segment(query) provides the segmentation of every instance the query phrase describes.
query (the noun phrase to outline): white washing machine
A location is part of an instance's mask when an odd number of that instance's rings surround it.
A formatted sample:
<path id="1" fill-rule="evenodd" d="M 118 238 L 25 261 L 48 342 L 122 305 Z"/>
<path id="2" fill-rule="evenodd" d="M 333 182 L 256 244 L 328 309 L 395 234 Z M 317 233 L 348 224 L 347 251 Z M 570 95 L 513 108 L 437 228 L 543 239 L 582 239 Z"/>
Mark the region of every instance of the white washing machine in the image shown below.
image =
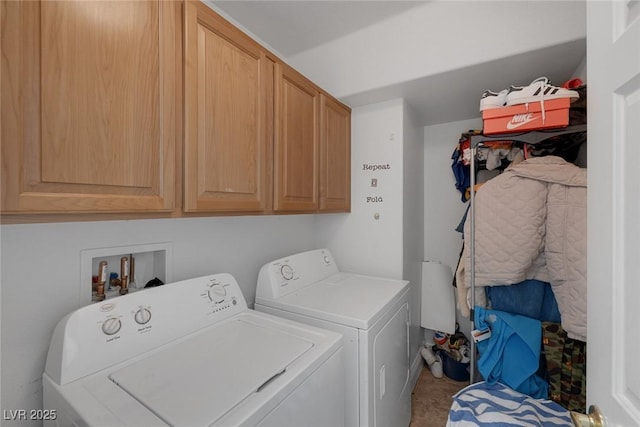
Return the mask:
<path id="1" fill-rule="evenodd" d="M 230 274 L 217 274 L 148 289 L 78 309 L 61 320 L 54 331 L 43 376 L 44 409 L 52 420 L 48 424 L 64 426 L 231 426 L 325 426 L 344 425 L 344 411 L 342 338 L 339 334 L 249 310 L 237 282 Z"/>
<path id="2" fill-rule="evenodd" d="M 340 272 L 331 254 L 326 248 L 293 255 L 273 261 L 263 266 L 259 273 L 256 295 L 255 309 L 282 317 L 339 332 L 344 336 L 345 373 L 345 393 L 346 397 L 345 424 L 351 426 L 408 427 L 411 416 L 411 390 L 409 382 L 409 313 L 408 298 L 409 282 Z"/>

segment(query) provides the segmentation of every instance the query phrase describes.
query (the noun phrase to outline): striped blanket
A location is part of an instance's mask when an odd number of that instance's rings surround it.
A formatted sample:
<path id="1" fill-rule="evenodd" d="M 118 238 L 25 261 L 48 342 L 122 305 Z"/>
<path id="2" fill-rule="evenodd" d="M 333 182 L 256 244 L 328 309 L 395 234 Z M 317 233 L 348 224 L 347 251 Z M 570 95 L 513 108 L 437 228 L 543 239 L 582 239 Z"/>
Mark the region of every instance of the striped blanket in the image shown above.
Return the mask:
<path id="1" fill-rule="evenodd" d="M 556 403 L 549 400 L 539 400 L 518 392 L 500 383 L 492 384 L 483 381 L 468 386 L 453 396 L 453 401 L 446 427 L 488 426 L 497 427 L 511 427 L 532 426 L 549 427 L 572 426 L 569 412 Z"/>

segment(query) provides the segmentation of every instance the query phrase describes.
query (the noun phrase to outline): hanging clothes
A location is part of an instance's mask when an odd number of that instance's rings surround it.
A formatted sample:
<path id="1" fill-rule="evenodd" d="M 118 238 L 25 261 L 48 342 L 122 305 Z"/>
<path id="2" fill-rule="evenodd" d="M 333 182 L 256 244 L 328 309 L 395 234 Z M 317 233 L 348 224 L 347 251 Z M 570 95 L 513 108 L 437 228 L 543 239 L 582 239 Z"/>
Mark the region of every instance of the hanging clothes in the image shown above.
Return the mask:
<path id="1" fill-rule="evenodd" d="M 470 156 L 470 135 L 479 134 L 480 131 L 471 131 L 462 134 L 451 156 L 452 161 L 452 169 L 456 182 L 456 189 L 461 192 L 462 196 L 461 197 L 462 202 L 466 202 L 468 198 L 465 193 L 470 186 L 470 171 L 469 158 L 465 159 L 465 155 Z"/>
<path id="2" fill-rule="evenodd" d="M 476 183 L 482 183 L 497 175 L 501 170 L 505 169 L 508 165 L 518 163 L 524 159 L 524 152 L 521 147 L 515 144 L 511 141 L 492 141 L 477 149 L 477 168 L 476 173 L 479 174 L 483 171 L 498 171 L 494 174 L 487 175 L 484 179 L 480 179 L 479 175 L 476 176 Z M 480 130 L 470 130 L 462 134 L 451 156 L 452 162 L 452 169 L 456 182 L 456 189 L 462 193 L 461 202 L 467 202 L 470 197 L 470 186 L 471 136 L 481 134 Z"/>
<path id="3" fill-rule="evenodd" d="M 586 413 L 586 342 L 569 338 L 559 323 L 551 322 L 542 322 L 543 346 L 549 385 L 549 398 L 558 403 L 569 410 Z"/>

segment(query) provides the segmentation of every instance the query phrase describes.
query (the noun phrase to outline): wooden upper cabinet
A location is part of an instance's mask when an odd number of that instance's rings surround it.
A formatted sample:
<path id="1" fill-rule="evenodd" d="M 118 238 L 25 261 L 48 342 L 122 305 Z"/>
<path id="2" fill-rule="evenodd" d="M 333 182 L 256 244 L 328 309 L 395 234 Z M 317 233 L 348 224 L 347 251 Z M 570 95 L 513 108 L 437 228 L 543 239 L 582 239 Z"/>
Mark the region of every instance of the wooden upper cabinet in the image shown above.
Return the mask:
<path id="1" fill-rule="evenodd" d="M 319 164 L 319 120 L 320 94 L 317 88 L 303 76 L 287 65 L 278 63 L 276 67 L 276 88 L 275 92 L 276 112 L 276 136 L 274 154 L 274 211 L 316 211 L 319 206 L 318 172 Z"/>
<path id="2" fill-rule="evenodd" d="M 2 213 L 112 212 L 171 211 L 175 203 L 175 169 L 176 129 L 179 111 L 176 101 L 181 89 L 176 72 L 176 61 L 180 61 L 178 19 L 180 4 L 163 1 L 132 1 L 128 2 L 72 1 L 2 1 Z"/>
<path id="3" fill-rule="evenodd" d="M 320 211 L 349 211 L 351 198 L 350 190 L 351 179 L 350 154 L 351 112 L 349 108 L 323 94 L 321 98 L 320 141 Z"/>
<path id="4" fill-rule="evenodd" d="M 273 62 L 267 58 L 264 49 L 202 3 L 189 1 L 185 7 L 185 137 L 184 208 L 186 212 L 203 211 L 217 212 L 224 211 L 264 211 L 268 205 L 268 180 L 271 170 L 269 166 L 273 135 Z"/>

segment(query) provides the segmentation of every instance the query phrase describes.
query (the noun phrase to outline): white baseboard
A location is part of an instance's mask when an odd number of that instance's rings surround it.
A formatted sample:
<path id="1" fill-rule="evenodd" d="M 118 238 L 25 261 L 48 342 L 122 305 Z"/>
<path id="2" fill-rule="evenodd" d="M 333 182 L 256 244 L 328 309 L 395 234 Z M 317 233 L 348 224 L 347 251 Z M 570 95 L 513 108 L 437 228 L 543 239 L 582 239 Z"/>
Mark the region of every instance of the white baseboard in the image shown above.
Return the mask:
<path id="1" fill-rule="evenodd" d="M 414 389 L 417 382 L 422 369 L 423 369 L 424 365 L 423 359 L 421 355 L 420 351 L 422 347 L 421 346 L 413 359 L 411 364 L 410 371 L 410 375 L 409 380 L 411 385 L 410 390 Z"/>

